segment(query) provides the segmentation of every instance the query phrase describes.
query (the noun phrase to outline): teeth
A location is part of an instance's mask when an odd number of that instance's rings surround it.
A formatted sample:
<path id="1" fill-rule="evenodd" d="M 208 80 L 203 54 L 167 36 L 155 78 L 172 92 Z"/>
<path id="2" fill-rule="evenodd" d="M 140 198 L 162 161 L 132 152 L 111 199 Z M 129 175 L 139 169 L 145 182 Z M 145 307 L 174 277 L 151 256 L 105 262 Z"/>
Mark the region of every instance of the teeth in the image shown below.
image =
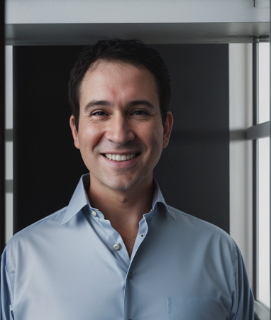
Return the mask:
<path id="1" fill-rule="evenodd" d="M 105 154 L 106 157 L 111 160 L 118 161 L 124 161 L 129 160 L 134 158 L 136 154 L 134 153 L 132 154 L 121 155 L 117 154 Z"/>

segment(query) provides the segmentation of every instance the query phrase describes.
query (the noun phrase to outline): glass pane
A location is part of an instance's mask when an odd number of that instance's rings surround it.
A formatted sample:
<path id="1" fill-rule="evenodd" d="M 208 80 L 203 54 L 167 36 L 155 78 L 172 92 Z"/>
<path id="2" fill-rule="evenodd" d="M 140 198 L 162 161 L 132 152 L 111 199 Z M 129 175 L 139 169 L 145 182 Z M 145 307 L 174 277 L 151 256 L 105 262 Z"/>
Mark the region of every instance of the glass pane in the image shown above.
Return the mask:
<path id="1" fill-rule="evenodd" d="M 5 178 L 7 180 L 13 180 L 13 141 L 7 141 L 9 142 L 5 142 Z"/>
<path id="2" fill-rule="evenodd" d="M 270 279 L 269 269 L 270 261 L 270 249 L 269 251 L 270 243 L 270 232 L 269 234 L 270 223 L 269 219 L 270 203 L 269 196 L 270 198 L 270 173 L 269 169 L 270 161 L 270 157 L 269 153 L 270 147 L 270 137 L 258 139 L 258 197 L 259 201 L 258 206 L 258 299 L 270 308 L 270 291 L 269 287 L 270 283 L 269 279 Z"/>
<path id="3" fill-rule="evenodd" d="M 270 93 L 269 95 L 270 89 L 270 67 L 269 58 L 270 44 L 268 43 L 260 43 L 259 46 L 259 102 L 258 119 L 258 123 L 262 123 L 270 120 L 270 105 L 269 101 Z"/>
<path id="4" fill-rule="evenodd" d="M 13 53 L 13 46 L 6 46 L 5 51 L 5 105 L 6 103 L 5 114 L 6 117 L 5 122 L 5 128 L 8 129 L 12 129 L 13 127 Z"/>
<path id="5" fill-rule="evenodd" d="M 6 231 L 5 237 L 6 243 L 8 242 L 13 235 L 13 193 L 6 193 L 6 206 L 5 211 L 6 209 L 5 216 L 5 233 Z"/>

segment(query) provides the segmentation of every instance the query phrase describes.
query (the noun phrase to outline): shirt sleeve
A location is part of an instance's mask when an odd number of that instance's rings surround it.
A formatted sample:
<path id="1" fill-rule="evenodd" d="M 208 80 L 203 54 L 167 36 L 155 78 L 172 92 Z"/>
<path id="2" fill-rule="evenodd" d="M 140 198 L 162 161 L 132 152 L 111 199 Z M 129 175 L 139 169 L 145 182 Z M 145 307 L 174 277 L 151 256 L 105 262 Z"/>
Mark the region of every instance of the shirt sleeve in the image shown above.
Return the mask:
<path id="1" fill-rule="evenodd" d="M 235 289 L 233 295 L 233 300 L 231 316 L 230 320 L 254 320 L 254 299 L 253 294 L 250 287 L 246 270 L 244 262 L 240 250 L 234 242 L 235 248 L 234 273 L 235 277 L 234 282 Z"/>
<path id="2" fill-rule="evenodd" d="M 13 302 L 13 287 L 10 276 L 8 271 L 7 258 L 7 254 L 6 249 L 5 249 L 2 255 L 1 264 L 1 282 L 0 301 L 1 305 L 0 320 L 14 320 L 13 311 L 12 300 Z"/>

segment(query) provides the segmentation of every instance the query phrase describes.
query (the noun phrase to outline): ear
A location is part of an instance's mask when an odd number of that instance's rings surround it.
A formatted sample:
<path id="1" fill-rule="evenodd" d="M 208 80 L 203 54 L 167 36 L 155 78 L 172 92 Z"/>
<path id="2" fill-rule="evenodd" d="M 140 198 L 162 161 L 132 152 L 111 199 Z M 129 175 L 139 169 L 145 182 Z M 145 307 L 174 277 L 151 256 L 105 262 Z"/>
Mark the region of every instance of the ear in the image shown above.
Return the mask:
<path id="1" fill-rule="evenodd" d="M 173 117 L 172 113 L 168 111 L 167 113 L 167 117 L 166 121 L 164 125 L 163 144 L 163 148 L 164 148 L 168 145 L 172 129 L 173 125 Z"/>
<path id="2" fill-rule="evenodd" d="M 72 134 L 74 140 L 74 144 L 77 149 L 80 149 L 79 138 L 78 139 L 78 134 L 75 124 L 75 119 L 73 115 L 71 115 L 70 120 L 69 122 Z"/>

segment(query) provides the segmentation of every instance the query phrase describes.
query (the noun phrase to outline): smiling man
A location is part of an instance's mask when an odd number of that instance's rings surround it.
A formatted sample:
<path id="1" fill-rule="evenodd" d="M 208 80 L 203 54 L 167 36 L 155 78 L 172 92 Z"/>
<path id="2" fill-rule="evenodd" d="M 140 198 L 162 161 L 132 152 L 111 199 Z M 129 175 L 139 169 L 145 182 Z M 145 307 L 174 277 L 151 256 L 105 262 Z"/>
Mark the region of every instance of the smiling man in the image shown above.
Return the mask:
<path id="1" fill-rule="evenodd" d="M 75 146 L 79 149 L 89 173 L 81 178 L 68 206 L 16 234 L 7 245 L 2 257 L 1 280 L 2 319 L 85 320 L 89 319 L 156 320 L 168 319 L 203 320 L 253 319 L 253 299 L 240 251 L 230 236 L 217 227 L 167 205 L 153 176 L 153 170 L 169 140 L 174 118 L 168 109 L 170 98 L 170 83 L 168 71 L 160 55 L 140 42 L 116 39 L 100 41 L 84 50 L 79 57 L 71 73 L 69 90 L 72 113 L 70 124 Z"/>
<path id="2" fill-rule="evenodd" d="M 154 77 L 147 69 L 118 61 L 108 61 L 98 60 L 92 64 L 84 76 L 80 89 L 79 102 L 80 106 L 79 119 L 77 127 L 75 117 L 71 115 L 70 124 L 76 147 L 80 150 L 85 163 L 90 173 L 90 186 L 88 190 L 89 199 L 92 206 L 99 209 L 110 222 L 113 228 L 119 233 L 130 256 L 138 233 L 138 225 L 143 215 L 151 210 L 153 189 L 153 170 L 161 155 L 162 149 L 168 143 L 173 121 L 171 112 L 167 112 L 165 121 L 163 125 L 159 104 L 159 97 Z"/>

